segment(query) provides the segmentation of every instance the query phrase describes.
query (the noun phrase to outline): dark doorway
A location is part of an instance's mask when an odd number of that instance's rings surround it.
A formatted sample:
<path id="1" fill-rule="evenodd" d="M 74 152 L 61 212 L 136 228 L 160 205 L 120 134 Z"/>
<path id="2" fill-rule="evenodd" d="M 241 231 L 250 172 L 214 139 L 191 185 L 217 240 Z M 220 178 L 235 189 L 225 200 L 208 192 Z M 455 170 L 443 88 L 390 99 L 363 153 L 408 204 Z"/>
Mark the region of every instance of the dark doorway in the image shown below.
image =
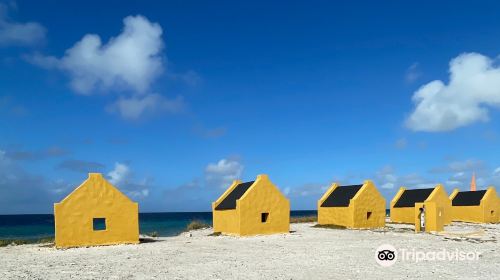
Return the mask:
<path id="1" fill-rule="evenodd" d="M 261 213 L 261 221 L 262 223 L 266 223 L 268 219 L 269 215 L 269 213 Z"/>

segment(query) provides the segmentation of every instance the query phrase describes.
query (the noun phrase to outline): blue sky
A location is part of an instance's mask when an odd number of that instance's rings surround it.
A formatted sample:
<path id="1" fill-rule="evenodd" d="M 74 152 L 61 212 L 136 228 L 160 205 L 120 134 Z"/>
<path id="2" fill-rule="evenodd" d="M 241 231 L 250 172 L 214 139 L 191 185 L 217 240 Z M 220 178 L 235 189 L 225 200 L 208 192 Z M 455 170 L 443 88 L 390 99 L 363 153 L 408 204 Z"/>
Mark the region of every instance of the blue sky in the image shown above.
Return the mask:
<path id="1" fill-rule="evenodd" d="M 52 203 L 61 199 L 86 178 L 86 172 L 100 172 L 140 204 L 140 211 L 209 211 L 211 203 L 234 179 L 251 180 L 259 173 L 266 173 L 291 200 L 292 209 L 314 209 L 318 198 L 333 181 L 348 185 L 372 178 L 389 201 L 400 186 L 427 187 L 441 182 L 450 191 L 455 188 L 467 189 L 472 172 L 476 172 L 479 188 L 500 184 L 499 142 L 500 70 L 498 61 L 500 30 L 499 3 L 492 1 L 469 3 L 457 1 L 430 2 L 374 1 L 296 1 L 284 3 L 262 1 L 213 3 L 198 1 L 150 1 L 63 3 L 59 1 L 1 1 L 0 14 L 0 213 L 51 213 Z"/>

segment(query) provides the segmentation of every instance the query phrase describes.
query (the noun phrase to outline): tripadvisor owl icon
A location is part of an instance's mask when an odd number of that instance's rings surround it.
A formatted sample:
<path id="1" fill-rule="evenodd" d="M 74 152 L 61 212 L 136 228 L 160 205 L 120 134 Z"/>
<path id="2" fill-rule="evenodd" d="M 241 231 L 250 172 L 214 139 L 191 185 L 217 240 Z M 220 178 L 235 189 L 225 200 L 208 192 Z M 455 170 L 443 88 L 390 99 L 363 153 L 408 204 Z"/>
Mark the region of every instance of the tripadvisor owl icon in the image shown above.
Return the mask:
<path id="1" fill-rule="evenodd" d="M 375 254 L 375 259 L 378 264 L 382 266 L 387 267 L 391 266 L 396 262 L 397 258 L 397 252 L 395 248 L 391 245 L 387 244 L 383 244 L 376 249 Z"/>

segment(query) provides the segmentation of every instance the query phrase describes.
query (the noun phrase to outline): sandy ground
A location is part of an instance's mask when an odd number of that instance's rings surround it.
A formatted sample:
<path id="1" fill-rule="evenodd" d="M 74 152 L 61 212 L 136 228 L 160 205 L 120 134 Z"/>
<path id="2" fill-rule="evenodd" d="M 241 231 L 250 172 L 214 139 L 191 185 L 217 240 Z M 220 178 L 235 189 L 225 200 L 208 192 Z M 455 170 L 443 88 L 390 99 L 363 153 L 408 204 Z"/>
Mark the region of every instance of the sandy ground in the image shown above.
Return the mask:
<path id="1" fill-rule="evenodd" d="M 391 224 L 381 230 L 349 230 L 316 228 L 311 224 L 292 224 L 290 234 L 241 238 L 226 236 L 209 236 L 211 229 L 195 231 L 175 237 L 159 238 L 155 241 L 136 245 L 124 245 L 58 250 L 49 245 L 31 245 L 11 246 L 0 248 L 0 279 L 341 279 L 413 279 L 417 278 L 468 279 L 498 279 L 500 272 L 500 248 L 497 241 L 500 237 L 500 225 L 477 225 L 457 222 L 446 228 L 446 232 L 439 235 L 413 233 L 411 226 Z M 382 267 L 375 260 L 375 251 L 381 244 L 392 244 L 397 250 L 421 250 L 425 253 L 443 251 L 454 252 L 458 249 L 465 252 L 480 252 L 479 260 L 428 260 L 419 262 L 402 260 L 400 251 L 396 263 L 389 267 Z"/>

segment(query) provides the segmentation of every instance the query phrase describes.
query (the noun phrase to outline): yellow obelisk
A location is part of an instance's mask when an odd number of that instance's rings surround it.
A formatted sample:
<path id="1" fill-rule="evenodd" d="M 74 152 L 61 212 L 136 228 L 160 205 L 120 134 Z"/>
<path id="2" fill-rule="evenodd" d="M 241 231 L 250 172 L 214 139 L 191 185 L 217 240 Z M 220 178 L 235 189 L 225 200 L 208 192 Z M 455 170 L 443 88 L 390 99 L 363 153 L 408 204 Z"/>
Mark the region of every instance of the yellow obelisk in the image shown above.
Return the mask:
<path id="1" fill-rule="evenodd" d="M 472 191 L 476 191 L 476 183 L 475 176 L 475 172 L 473 172 L 472 178 L 470 186 L 470 190 Z"/>

